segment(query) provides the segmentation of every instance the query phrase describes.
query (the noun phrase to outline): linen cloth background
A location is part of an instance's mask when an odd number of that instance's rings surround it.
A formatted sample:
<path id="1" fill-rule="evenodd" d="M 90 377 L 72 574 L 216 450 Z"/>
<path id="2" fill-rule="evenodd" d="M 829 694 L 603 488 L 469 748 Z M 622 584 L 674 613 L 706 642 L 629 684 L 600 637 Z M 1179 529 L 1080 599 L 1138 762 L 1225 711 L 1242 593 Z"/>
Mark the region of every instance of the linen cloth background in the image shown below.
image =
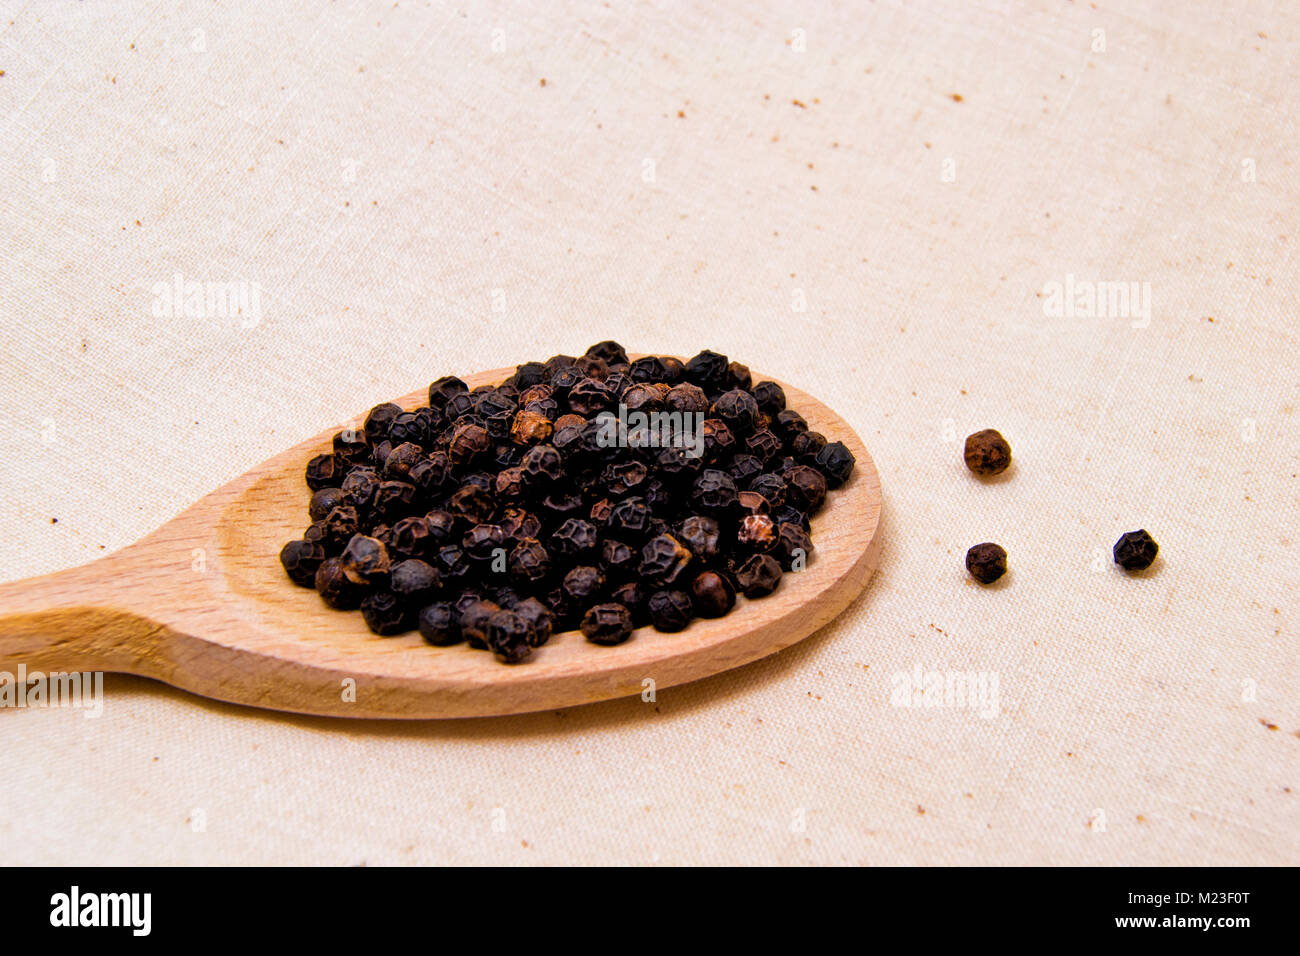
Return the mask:
<path id="1" fill-rule="evenodd" d="M 1297 665 L 1297 133 L 1300 20 L 1295 4 L 1003 3 L 293 4 L 0 3 L 0 349 L 0 574 L 10 580 L 83 563 L 134 541 L 228 479 L 335 422 L 446 373 L 504 366 L 616 337 L 631 349 L 688 355 L 709 346 L 816 393 L 856 427 L 880 467 L 885 497 L 881 565 L 863 596 L 834 624 L 775 658 L 657 695 L 522 717 L 411 724 L 305 719 L 208 702 L 145 680 L 109 675 L 103 717 L 52 709 L 0 711 L 7 761 L 0 797 L 0 856 L 16 863 L 1295 863 L 1300 849 L 1300 669 Z M 155 317 L 153 287 L 174 277 L 259 284 L 260 322 Z M 892 707 L 893 675 L 916 668 L 998 674 L 999 712 Z M 1043 289 L 1067 278 L 1150 283 L 1152 321 L 1045 316 Z M 963 469 L 960 439 L 982 426 L 1002 429 L 1017 458 L 1005 479 L 982 485 Z M 1126 579 L 1109 560 L 1118 534 L 1150 528 L 1163 555 L 1154 573 Z M 1003 543 L 1013 568 L 1004 585 L 984 591 L 965 580 L 964 549 L 984 539 Z"/>

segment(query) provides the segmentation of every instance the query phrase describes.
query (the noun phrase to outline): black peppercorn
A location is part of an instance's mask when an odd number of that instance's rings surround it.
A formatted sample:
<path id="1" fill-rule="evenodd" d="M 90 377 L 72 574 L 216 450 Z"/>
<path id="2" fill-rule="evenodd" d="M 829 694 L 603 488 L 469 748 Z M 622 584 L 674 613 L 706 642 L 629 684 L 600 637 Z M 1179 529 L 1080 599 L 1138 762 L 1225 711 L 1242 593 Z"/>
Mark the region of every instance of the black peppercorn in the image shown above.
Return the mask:
<path id="1" fill-rule="evenodd" d="M 782 522 L 778 524 L 777 541 L 774 553 L 785 570 L 803 570 L 814 549 L 810 535 L 805 528 L 796 523 Z"/>
<path id="2" fill-rule="evenodd" d="M 392 448 L 384 464 L 384 476 L 390 480 L 407 481 L 410 475 L 411 469 L 425 459 L 423 449 L 419 446 L 410 442 L 404 442 Z"/>
<path id="3" fill-rule="evenodd" d="M 815 514 L 821 507 L 824 502 L 827 490 L 826 481 L 822 474 L 809 466 L 797 465 L 784 476 L 787 487 L 787 501 L 808 514 Z"/>
<path id="4" fill-rule="evenodd" d="M 502 661 L 508 663 L 517 663 L 523 661 L 531 654 L 533 647 L 529 639 L 529 624 L 521 617 L 511 610 L 500 610 L 491 615 L 487 621 L 485 636 L 485 641 L 489 649 Z"/>
<path id="5" fill-rule="evenodd" d="M 470 558 L 459 546 L 448 544 L 439 548 L 436 554 L 436 564 L 441 576 L 445 581 L 454 582 L 471 581 L 474 577 L 475 568 Z"/>
<path id="6" fill-rule="evenodd" d="M 333 454 L 323 454 L 310 459 L 305 472 L 306 484 L 314 491 L 326 487 L 339 485 L 345 476 L 348 465 Z"/>
<path id="7" fill-rule="evenodd" d="M 314 586 L 316 573 L 326 557 L 324 549 L 319 543 L 302 540 L 295 540 L 287 543 L 280 552 L 280 560 L 291 580 L 297 585 L 310 588 Z"/>
<path id="8" fill-rule="evenodd" d="M 321 522 L 325 538 L 324 543 L 326 547 L 334 551 L 344 546 L 350 538 L 360 530 L 360 521 L 356 509 L 350 505 L 339 505 L 331 510 Z"/>
<path id="9" fill-rule="evenodd" d="M 709 402 L 705 392 L 699 386 L 689 383 L 680 383 L 670 389 L 664 400 L 665 407 L 670 411 L 688 414 L 703 414 L 708 412 Z"/>
<path id="10" fill-rule="evenodd" d="M 986 429 L 969 435 L 965 440 L 964 459 L 968 468 L 978 476 L 991 476 L 1003 472 L 1011 464 L 1011 448 L 1005 438 L 996 429 Z"/>
<path id="11" fill-rule="evenodd" d="M 463 638 L 459 627 L 457 610 L 450 602 L 443 601 L 429 604 L 420 611 L 418 618 L 418 628 L 425 641 L 436 646 L 449 646 L 459 643 Z"/>
<path id="12" fill-rule="evenodd" d="M 643 498 L 633 496 L 625 499 L 615 504 L 607 520 L 606 525 L 610 533 L 622 539 L 633 541 L 642 540 L 648 533 L 652 512 Z"/>
<path id="13" fill-rule="evenodd" d="M 605 340 L 589 347 L 583 356 L 598 359 L 609 364 L 628 364 L 629 360 L 626 351 L 618 342 L 611 340 Z"/>
<path id="14" fill-rule="evenodd" d="M 322 520 L 338 505 L 346 503 L 347 497 L 346 493 L 340 487 L 326 486 L 314 492 L 309 503 L 309 516 L 313 522 Z"/>
<path id="15" fill-rule="evenodd" d="M 535 585 L 545 580 L 550 571 L 550 556 L 542 544 L 536 538 L 523 538 L 508 554 L 508 569 L 513 578 L 523 584 Z"/>
<path id="16" fill-rule="evenodd" d="M 469 600 L 457 602 L 458 624 L 460 632 L 473 648 L 484 649 L 487 645 L 487 630 L 489 621 L 494 614 L 502 610 L 496 603 L 482 598 L 476 595 L 471 595 Z"/>
<path id="17" fill-rule="evenodd" d="M 752 393 L 758 406 L 761 411 L 773 416 L 779 415 L 786 407 L 786 397 L 784 391 L 780 385 L 771 381 L 762 381 L 753 386 Z"/>
<path id="18" fill-rule="evenodd" d="M 353 610 L 359 607 L 361 600 L 365 593 L 365 589 L 353 583 L 343 571 L 338 558 L 330 558 L 322 562 L 315 575 L 314 585 L 322 600 L 329 606 L 337 610 Z"/>
<path id="19" fill-rule="evenodd" d="M 713 514 L 723 514 L 732 510 L 737 503 L 738 493 L 734 480 L 726 472 L 716 469 L 705 469 L 694 483 L 691 498 L 692 503 L 700 510 Z"/>
<path id="20" fill-rule="evenodd" d="M 382 590 L 370 593 L 361 601 L 360 608 L 365 622 L 372 632 L 381 636 L 392 636 L 410 629 L 408 608 L 402 598 L 390 591 Z"/>
<path id="21" fill-rule="evenodd" d="M 462 422 L 455 425 L 447 451 L 448 455 L 452 463 L 459 466 L 464 466 L 488 451 L 492 446 L 491 437 L 483 426 L 470 422 Z"/>
<path id="22" fill-rule="evenodd" d="M 589 522 L 579 518 L 569 518 L 563 522 L 550 538 L 550 550 L 555 554 L 571 559 L 587 558 L 593 555 L 598 543 L 598 533 L 596 527 Z"/>
<path id="23" fill-rule="evenodd" d="M 353 536 L 344 549 L 339 559 L 342 570 L 349 579 L 356 584 L 366 586 L 385 582 L 390 572 L 391 564 L 387 549 L 382 542 L 372 537 L 358 534 Z"/>
<path id="24" fill-rule="evenodd" d="M 428 392 L 428 405 L 435 409 L 444 409 L 452 398 L 458 395 L 467 394 L 469 390 L 467 385 L 459 378 L 452 376 L 443 376 L 429 385 Z"/>
<path id="25" fill-rule="evenodd" d="M 789 442 L 791 455 L 803 462 L 810 462 L 815 460 L 816 456 L 827 443 L 826 437 L 820 432 L 809 430 L 794 435 Z"/>
<path id="26" fill-rule="evenodd" d="M 721 395 L 714 404 L 712 410 L 712 418 L 721 419 L 734 435 L 745 436 L 754 429 L 759 412 L 757 403 L 752 395 L 742 389 L 736 388 Z"/>
<path id="27" fill-rule="evenodd" d="M 604 575 L 598 568 L 591 566 L 575 566 L 563 578 L 562 589 L 568 600 L 574 605 L 580 607 L 592 603 L 602 591 L 605 585 Z"/>
<path id="28" fill-rule="evenodd" d="M 642 579 L 657 587 L 666 587 L 675 583 L 692 561 L 692 552 L 670 534 L 661 534 L 649 540 L 642 549 L 638 573 Z"/>
<path id="29" fill-rule="evenodd" d="M 737 533 L 737 541 L 746 549 L 756 552 L 766 552 L 772 550 L 777 544 L 777 526 L 769 514 L 748 514 L 742 518 Z"/>
<path id="30" fill-rule="evenodd" d="M 467 482 L 450 496 L 447 502 L 447 508 L 453 514 L 467 522 L 474 524 L 489 521 L 495 511 L 495 502 L 490 494 L 475 483 Z"/>
<path id="31" fill-rule="evenodd" d="M 612 538 L 606 538 L 601 545 L 600 568 L 609 579 L 618 579 L 633 574 L 640 560 L 640 554 L 627 544 Z"/>
<path id="32" fill-rule="evenodd" d="M 647 607 L 651 623 L 659 631 L 672 633 L 681 631 L 689 625 L 694 616 L 694 606 L 690 596 L 686 592 L 679 590 L 660 590 L 649 596 Z"/>
<path id="33" fill-rule="evenodd" d="M 414 444 L 421 447 L 428 442 L 427 420 L 418 416 L 414 413 L 402 413 L 394 418 L 389 427 L 387 438 L 395 448 L 403 444 Z"/>
<path id="34" fill-rule="evenodd" d="M 386 521 L 395 521 L 408 514 L 416 497 L 416 487 L 408 482 L 393 480 L 380 481 L 374 491 L 371 506 L 376 515 Z"/>
<path id="35" fill-rule="evenodd" d="M 403 410 L 398 405 L 391 403 L 384 403 L 371 409 L 364 421 L 363 430 L 367 442 L 373 447 L 387 438 L 390 425 Z"/>
<path id="36" fill-rule="evenodd" d="M 417 607 L 427 603 L 440 586 L 440 579 L 437 571 L 425 561 L 417 559 L 408 559 L 392 566 L 390 577 L 390 589 L 410 605 Z"/>
<path id="37" fill-rule="evenodd" d="M 552 634 L 554 623 L 554 618 L 548 607 L 535 597 L 529 597 L 521 601 L 512 608 L 515 614 L 525 621 L 529 628 L 528 640 L 531 646 L 535 648 L 544 645 Z"/>
<path id="38" fill-rule="evenodd" d="M 1159 549 L 1158 545 L 1145 529 L 1124 533 L 1112 548 L 1115 562 L 1127 571 L 1139 571 L 1148 568 L 1155 561 Z"/>
<path id="39" fill-rule="evenodd" d="M 765 473 L 755 478 L 749 485 L 749 490 L 763 496 L 769 504 L 770 508 L 775 509 L 782 507 L 786 501 L 786 481 L 777 474 Z"/>
<path id="40" fill-rule="evenodd" d="M 490 561 L 499 554 L 504 554 L 508 541 L 504 530 L 499 524 L 480 523 L 470 528 L 462 538 L 461 547 L 474 561 Z"/>
<path id="41" fill-rule="evenodd" d="M 841 441 L 825 444 L 814 456 L 813 464 L 825 477 L 828 488 L 838 488 L 848 480 L 852 473 L 856 463 L 855 456 Z"/>
<path id="42" fill-rule="evenodd" d="M 423 558 L 427 550 L 434 542 L 428 519 L 422 516 L 411 516 L 398 521 L 392 526 L 390 534 L 391 543 L 390 551 L 405 558 Z"/>
<path id="43" fill-rule="evenodd" d="M 583 617 L 580 628 L 587 640 L 598 645 L 614 645 L 621 644 L 629 638 L 633 628 L 631 615 L 627 608 L 622 605 L 613 603 L 597 604 L 590 608 Z"/>
<path id="44" fill-rule="evenodd" d="M 975 545 L 968 550 L 965 561 L 967 569 L 973 578 L 982 584 L 990 584 L 1002 577 L 1007 569 L 1007 553 L 1002 547 L 994 543 L 988 542 Z"/>
<path id="45" fill-rule="evenodd" d="M 609 596 L 609 602 L 622 605 L 627 608 L 630 614 L 634 628 L 642 626 L 648 622 L 648 614 L 646 606 L 650 592 L 638 581 L 633 580 L 624 582 L 611 590 Z"/>
<path id="46" fill-rule="evenodd" d="M 564 473 L 563 459 L 555 446 L 542 444 L 531 448 L 523 457 L 520 466 L 525 486 L 531 488 L 545 488 L 562 480 Z"/>
<path id="47" fill-rule="evenodd" d="M 735 593 L 729 581 L 720 573 L 713 571 L 705 571 L 695 578 L 691 586 L 691 592 L 696 612 L 700 617 L 715 618 L 725 616 L 735 605 Z"/>
<path id="48" fill-rule="evenodd" d="M 736 570 L 735 574 L 737 585 L 748 599 L 759 598 L 771 594 L 780 583 L 782 576 L 782 568 L 775 558 L 766 554 L 755 554 L 742 563 Z"/>
<path id="49" fill-rule="evenodd" d="M 718 390 L 725 382 L 728 359 L 724 355 L 705 349 L 686 363 L 686 377 L 692 383 L 706 390 Z"/>
<path id="50" fill-rule="evenodd" d="M 720 529 L 717 521 L 710 517 L 694 515 L 683 519 L 679 529 L 679 538 L 698 560 L 709 563 L 719 556 Z"/>

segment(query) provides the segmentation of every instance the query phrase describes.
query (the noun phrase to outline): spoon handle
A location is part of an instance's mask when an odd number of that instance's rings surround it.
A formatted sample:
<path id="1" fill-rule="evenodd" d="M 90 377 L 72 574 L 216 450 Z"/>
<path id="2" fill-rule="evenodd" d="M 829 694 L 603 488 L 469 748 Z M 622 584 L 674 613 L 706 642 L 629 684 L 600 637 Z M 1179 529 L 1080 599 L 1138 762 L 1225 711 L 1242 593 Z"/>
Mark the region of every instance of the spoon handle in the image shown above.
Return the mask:
<path id="1" fill-rule="evenodd" d="M 0 670 L 12 672 L 20 663 L 29 671 L 136 670 L 130 665 L 154 646 L 149 638 L 159 630 L 158 624 L 116 605 L 133 587 L 130 565 L 114 556 L 88 564 L 34 578 L 0 584 Z"/>

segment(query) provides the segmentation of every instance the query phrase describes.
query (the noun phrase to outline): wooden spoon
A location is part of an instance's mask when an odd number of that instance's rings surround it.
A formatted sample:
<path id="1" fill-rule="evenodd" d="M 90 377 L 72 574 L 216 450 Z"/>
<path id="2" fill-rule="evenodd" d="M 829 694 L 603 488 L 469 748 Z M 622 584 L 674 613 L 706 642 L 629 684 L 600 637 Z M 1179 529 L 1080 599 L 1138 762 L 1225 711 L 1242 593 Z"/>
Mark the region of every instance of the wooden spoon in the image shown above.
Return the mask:
<path id="1" fill-rule="evenodd" d="M 371 634 L 358 612 L 333 611 L 312 591 L 291 584 L 278 561 L 279 549 L 309 524 L 304 468 L 311 456 L 330 451 L 332 436 L 342 427 L 360 428 L 362 417 L 330 430 L 271 459 L 212 493 L 144 539 L 97 562 L 40 577 L 0 585 L 0 669 L 14 673 L 20 663 L 32 672 L 109 671 L 145 676 L 219 700 L 306 714 L 373 718 L 437 718 L 498 715 L 567 707 L 684 683 L 756 660 L 803 639 L 839 614 L 864 587 L 876 565 L 881 494 L 878 472 L 860 439 L 843 420 L 813 397 L 782 383 L 791 407 L 803 413 L 811 428 L 844 442 L 858 459 L 854 474 L 812 521 L 815 550 L 805 571 L 787 574 L 775 594 L 753 602 L 742 598 L 726 618 L 696 621 L 677 635 L 640 627 L 623 646 L 591 645 L 576 631 L 555 635 L 526 662 L 508 666 L 469 646 L 430 647 L 415 632 L 385 639 Z M 514 372 L 511 368 L 466 377 L 469 387 L 499 382 Z M 397 402 L 410 410 L 425 403 L 425 392 L 415 392 Z"/>

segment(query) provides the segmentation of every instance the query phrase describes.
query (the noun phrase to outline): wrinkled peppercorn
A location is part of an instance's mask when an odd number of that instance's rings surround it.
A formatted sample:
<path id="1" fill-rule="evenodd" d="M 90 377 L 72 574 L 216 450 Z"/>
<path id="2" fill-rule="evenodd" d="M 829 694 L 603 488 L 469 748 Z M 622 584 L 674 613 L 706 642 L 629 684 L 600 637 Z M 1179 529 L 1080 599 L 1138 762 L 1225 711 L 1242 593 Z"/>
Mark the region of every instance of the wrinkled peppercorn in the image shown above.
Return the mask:
<path id="1" fill-rule="evenodd" d="M 523 661 L 531 654 L 533 646 L 529 638 L 529 624 L 521 617 L 511 610 L 500 610 L 488 617 L 485 634 L 487 647 L 501 660 L 507 663 L 517 663 Z"/>
<path id="2" fill-rule="evenodd" d="M 648 597 L 647 608 L 651 623 L 659 631 L 671 633 L 683 630 L 689 625 L 695 614 L 692 598 L 686 592 L 678 590 L 660 590 Z"/>
<path id="3" fill-rule="evenodd" d="M 295 540 L 285 544 L 280 553 L 280 560 L 291 580 L 302 587 L 314 587 L 316 573 L 326 557 L 323 547 L 318 543 L 305 540 Z"/>
<path id="4" fill-rule="evenodd" d="M 580 628 L 587 640 L 593 643 L 603 645 L 616 645 L 625 642 L 630 636 L 633 628 L 630 611 L 622 605 L 613 603 L 597 604 L 590 608 L 583 617 Z"/>
<path id="5" fill-rule="evenodd" d="M 777 546 L 777 528 L 772 518 L 766 514 L 750 514 L 742 518 L 737 533 L 737 539 L 741 546 L 751 551 L 758 552 L 768 552 Z"/>
<path id="6" fill-rule="evenodd" d="M 360 586 L 382 583 L 387 579 L 391 566 L 390 560 L 386 546 L 380 541 L 372 537 L 358 534 L 352 537 L 339 558 L 341 568 L 350 581 Z"/>
<path id="7" fill-rule="evenodd" d="M 463 638 L 460 631 L 457 612 L 453 604 L 445 600 L 427 605 L 420 611 L 418 619 L 418 629 L 425 641 L 436 646 L 449 646 L 459 643 Z"/>
<path id="8" fill-rule="evenodd" d="M 535 597 L 529 597 L 520 601 L 512 609 L 529 627 L 528 641 L 532 647 L 539 647 L 546 643 L 552 633 L 554 621 L 554 617 L 546 605 Z"/>
<path id="9" fill-rule="evenodd" d="M 314 581 L 315 589 L 326 604 L 337 610 L 353 610 L 358 608 L 365 593 L 364 589 L 353 583 L 345 574 L 337 558 L 330 558 L 322 562 L 316 573 Z"/>
<path id="10" fill-rule="evenodd" d="M 978 476 L 991 476 L 1003 472 L 1011 464 L 1011 448 L 1005 438 L 995 429 L 986 429 L 969 435 L 965 440 L 964 459 L 967 467 Z"/>
<path id="11" fill-rule="evenodd" d="M 361 601 L 360 608 L 364 620 L 371 631 L 380 636 L 391 636 L 409 629 L 409 612 L 408 607 L 401 597 L 388 590 L 373 591 Z"/>
<path id="12" fill-rule="evenodd" d="M 311 525 L 280 553 L 285 572 L 295 583 L 314 587 L 327 607 L 361 610 L 367 626 L 385 636 L 417 627 L 427 643 L 489 647 L 503 661 L 522 661 L 555 630 L 578 626 L 595 643 L 620 643 L 638 626 L 680 631 L 696 616 L 717 618 L 733 609 L 737 591 L 756 598 L 779 586 L 782 570 L 803 570 L 812 551 L 809 519 L 853 472 L 853 454 L 809 426 L 776 382 L 758 381 L 744 364 L 707 349 L 685 362 L 664 355 L 630 359 L 620 344 L 607 340 L 578 357 L 565 355 L 519 364 L 505 382 L 471 387 L 449 375 L 430 383 L 427 406 L 407 410 L 389 402 L 371 409 L 360 429 L 343 429 L 306 467 Z M 601 414 L 619 405 L 643 414 L 611 443 Z M 646 415 L 677 412 L 655 425 Z"/>
<path id="13" fill-rule="evenodd" d="M 1159 546 L 1145 529 L 1124 533 L 1112 548 L 1115 562 L 1127 571 L 1139 571 L 1150 567 L 1157 557 Z"/>
<path id="14" fill-rule="evenodd" d="M 665 587 L 674 584 L 692 561 L 692 552 L 670 534 L 661 534 L 649 540 L 643 548 L 638 572 L 642 579 L 657 587 Z"/>
<path id="15" fill-rule="evenodd" d="M 742 563 L 736 570 L 735 577 L 738 586 L 746 598 L 759 598 L 771 594 L 781 582 L 782 568 L 775 558 L 765 554 L 755 554 Z"/>
<path id="16" fill-rule="evenodd" d="M 982 584 L 990 584 L 1002 577 L 1007 569 L 1007 553 L 1002 547 L 994 543 L 989 542 L 975 545 L 968 550 L 965 561 L 967 569 L 973 578 Z"/>

